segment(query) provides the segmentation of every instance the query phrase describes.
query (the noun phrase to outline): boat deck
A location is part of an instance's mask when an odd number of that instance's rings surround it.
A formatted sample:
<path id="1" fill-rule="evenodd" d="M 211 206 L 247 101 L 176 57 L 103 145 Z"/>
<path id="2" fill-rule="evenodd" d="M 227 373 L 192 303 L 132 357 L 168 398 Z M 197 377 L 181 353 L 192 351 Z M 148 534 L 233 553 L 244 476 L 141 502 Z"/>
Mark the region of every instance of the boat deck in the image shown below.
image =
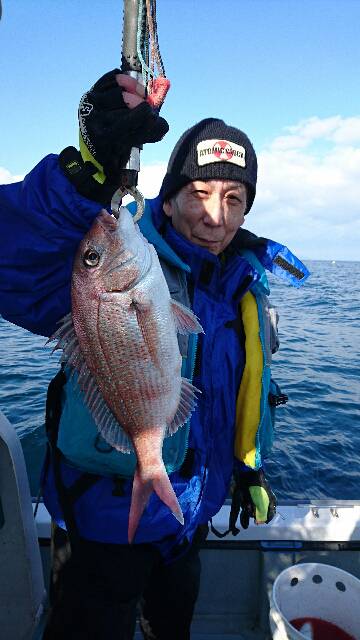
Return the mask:
<path id="1" fill-rule="evenodd" d="M 242 530 L 236 537 L 229 535 L 219 540 L 211 531 L 201 551 L 202 571 L 201 587 L 193 621 L 191 640 L 271 640 L 269 622 L 269 598 L 274 580 L 282 570 L 292 565 L 305 562 L 314 562 L 334 565 L 360 578 L 360 502 L 320 500 L 282 503 L 278 507 L 278 512 L 271 524 L 262 526 L 251 524 L 246 531 Z M 49 518 L 44 505 L 40 505 L 37 518 L 37 533 L 43 542 L 42 551 L 45 576 L 49 569 Z M 221 532 L 227 529 L 230 505 L 226 503 L 212 523 Z M 136 631 L 135 640 L 142 640 L 142 632 Z"/>
<path id="2" fill-rule="evenodd" d="M 201 550 L 202 572 L 201 586 L 192 627 L 191 640 L 271 640 L 269 620 L 269 599 L 275 578 L 287 567 L 306 562 L 331 564 L 360 578 L 360 501 L 307 501 L 279 504 L 276 516 L 269 525 L 255 526 L 252 522 L 247 530 L 241 530 L 236 537 L 229 535 L 219 539 L 211 532 Z M 50 517 L 44 505 L 40 502 L 35 519 L 21 446 L 13 428 L 0 411 L 0 573 L 1 577 L 0 620 L 1 637 L 7 640 L 40 640 L 47 605 L 46 594 L 50 571 Z M 226 503 L 212 522 L 218 531 L 225 531 L 228 526 L 230 505 Z M 141 632 L 136 632 L 135 640 L 142 640 Z"/>

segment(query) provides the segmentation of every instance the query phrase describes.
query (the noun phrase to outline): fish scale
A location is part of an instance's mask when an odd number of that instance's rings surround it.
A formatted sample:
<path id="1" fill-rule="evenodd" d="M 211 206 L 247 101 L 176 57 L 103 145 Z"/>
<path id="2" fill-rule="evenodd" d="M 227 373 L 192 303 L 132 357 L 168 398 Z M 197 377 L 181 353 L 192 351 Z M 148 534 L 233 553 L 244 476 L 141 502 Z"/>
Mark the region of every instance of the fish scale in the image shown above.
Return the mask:
<path id="1" fill-rule="evenodd" d="M 167 474 L 162 458 L 162 445 L 165 437 L 169 437 L 188 420 L 195 407 L 197 389 L 187 380 L 181 377 L 181 358 L 176 334 L 202 333 L 202 328 L 194 314 L 184 306 L 172 300 L 155 250 L 142 235 L 127 209 L 121 206 L 117 220 L 103 209 L 80 244 L 74 263 L 72 278 L 72 314 L 66 318 L 52 338 L 57 340 L 56 348 L 63 348 L 63 359 L 78 375 L 79 385 L 84 394 L 84 399 L 103 438 L 113 447 L 124 454 L 135 450 L 137 460 L 129 516 L 128 539 L 132 543 L 142 514 L 153 490 L 182 524 L 183 515 Z"/>

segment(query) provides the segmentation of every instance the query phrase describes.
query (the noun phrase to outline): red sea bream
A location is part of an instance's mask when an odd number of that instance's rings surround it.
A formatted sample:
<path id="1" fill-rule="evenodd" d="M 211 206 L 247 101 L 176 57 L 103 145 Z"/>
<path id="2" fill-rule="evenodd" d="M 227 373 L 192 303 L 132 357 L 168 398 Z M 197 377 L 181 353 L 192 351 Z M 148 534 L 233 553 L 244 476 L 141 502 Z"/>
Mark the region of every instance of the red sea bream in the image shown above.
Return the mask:
<path id="1" fill-rule="evenodd" d="M 176 333 L 202 332 L 202 328 L 190 310 L 171 299 L 167 285 L 154 247 L 145 239 L 126 208 L 120 207 L 118 220 L 103 210 L 96 219 L 91 228 L 80 244 L 74 263 L 72 279 L 72 313 L 65 318 L 53 338 L 58 340 L 57 348 L 63 348 L 63 359 L 75 371 L 87 405 L 103 438 L 118 451 L 125 452 L 136 450 L 137 464 L 133 483 L 128 532 L 129 543 L 133 540 L 140 519 L 153 490 L 183 524 L 181 509 L 168 477 L 162 458 L 163 439 L 170 436 L 187 421 L 196 403 L 196 390 L 189 381 L 181 377 L 181 360 Z"/>

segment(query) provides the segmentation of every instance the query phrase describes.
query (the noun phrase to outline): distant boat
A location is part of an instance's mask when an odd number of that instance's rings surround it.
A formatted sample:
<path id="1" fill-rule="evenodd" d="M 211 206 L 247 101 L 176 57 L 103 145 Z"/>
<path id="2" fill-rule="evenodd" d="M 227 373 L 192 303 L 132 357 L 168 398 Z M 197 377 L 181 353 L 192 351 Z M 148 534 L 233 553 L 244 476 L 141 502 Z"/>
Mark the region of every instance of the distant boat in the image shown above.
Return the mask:
<path id="1" fill-rule="evenodd" d="M 331 264 L 335 265 L 336 263 L 336 261 L 334 260 L 330 262 L 332 263 Z"/>

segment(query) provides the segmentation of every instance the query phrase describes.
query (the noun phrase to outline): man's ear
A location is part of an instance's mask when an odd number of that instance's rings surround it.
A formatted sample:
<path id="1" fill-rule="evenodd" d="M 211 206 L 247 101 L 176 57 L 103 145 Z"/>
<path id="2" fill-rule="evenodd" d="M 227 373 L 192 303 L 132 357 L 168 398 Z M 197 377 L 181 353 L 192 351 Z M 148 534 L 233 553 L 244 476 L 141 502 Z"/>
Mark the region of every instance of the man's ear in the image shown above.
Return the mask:
<path id="1" fill-rule="evenodd" d="M 170 217 L 171 219 L 173 212 L 172 200 L 168 200 L 163 202 L 163 210 L 166 216 Z"/>

